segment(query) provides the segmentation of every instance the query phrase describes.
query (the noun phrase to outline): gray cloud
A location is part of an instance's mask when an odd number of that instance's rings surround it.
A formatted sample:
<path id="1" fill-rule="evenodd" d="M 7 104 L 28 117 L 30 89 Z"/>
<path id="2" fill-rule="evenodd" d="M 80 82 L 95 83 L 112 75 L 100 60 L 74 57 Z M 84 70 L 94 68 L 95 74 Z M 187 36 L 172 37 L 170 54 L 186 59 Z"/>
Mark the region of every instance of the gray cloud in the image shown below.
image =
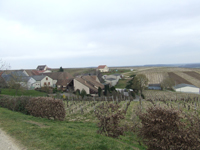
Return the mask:
<path id="1" fill-rule="evenodd" d="M 31 1 L 17 0 L 0 0 L 0 50 L 2 59 L 10 63 L 13 68 L 34 68 L 40 63 L 46 64 L 53 67 L 59 67 L 61 64 L 65 67 L 72 67 L 95 66 L 102 64 L 112 65 L 117 66 L 122 65 L 139 65 L 157 63 L 177 63 L 198 62 L 200 43 L 199 44 L 200 36 L 200 11 L 199 9 L 200 1 L 196 0 L 179 0 L 175 1 L 171 0 L 166 1 L 156 0 L 149 1 L 145 0 L 140 1 L 136 0 L 128 0 L 124 1 L 118 0 L 104 0 L 100 1 L 90 0 L 68 0 L 70 1 L 60 0 L 56 1 L 52 0 L 37 0 Z M 192 56 L 189 58 L 186 56 Z"/>

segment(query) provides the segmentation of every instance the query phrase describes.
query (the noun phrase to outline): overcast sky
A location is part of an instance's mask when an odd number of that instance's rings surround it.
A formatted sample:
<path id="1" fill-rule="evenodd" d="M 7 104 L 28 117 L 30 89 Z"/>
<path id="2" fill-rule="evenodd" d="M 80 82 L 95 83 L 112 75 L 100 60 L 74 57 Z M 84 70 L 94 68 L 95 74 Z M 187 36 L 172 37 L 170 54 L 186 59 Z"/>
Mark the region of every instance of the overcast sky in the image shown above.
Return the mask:
<path id="1" fill-rule="evenodd" d="M 61 66 L 65 68 L 99 66 L 97 65 L 119 66 L 127 66 L 151 64 L 198 63 L 200 63 L 200 0 L 0 0 L 0 58 L 10 64 L 11 69 L 33 69 L 40 65 L 46 64 L 49 68 L 58 68 Z"/>

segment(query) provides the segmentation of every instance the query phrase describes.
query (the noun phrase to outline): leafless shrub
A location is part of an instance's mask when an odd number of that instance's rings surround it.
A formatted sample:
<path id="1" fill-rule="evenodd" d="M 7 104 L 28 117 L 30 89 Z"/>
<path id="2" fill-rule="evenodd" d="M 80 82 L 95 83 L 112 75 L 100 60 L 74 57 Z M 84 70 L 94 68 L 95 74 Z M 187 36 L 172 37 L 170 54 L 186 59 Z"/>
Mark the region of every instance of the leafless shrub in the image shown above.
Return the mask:
<path id="1" fill-rule="evenodd" d="M 183 113 L 179 110 L 172 109 L 168 108 L 164 108 L 156 106 L 157 107 L 152 107 L 148 108 L 146 113 L 142 113 L 138 114 L 138 115 L 141 120 L 142 125 L 139 130 L 139 134 L 137 135 L 143 139 L 143 143 L 148 146 L 148 150 L 177 150 L 200 149 L 200 141 L 199 130 L 197 133 L 195 127 L 199 126 L 199 122 L 194 125 L 195 122 L 191 116 L 186 118 L 184 117 Z"/>
<path id="2" fill-rule="evenodd" d="M 97 107 L 97 109 L 95 111 L 95 115 L 98 119 L 99 121 L 98 125 L 99 129 L 97 132 L 101 134 L 103 134 L 110 137 L 117 138 L 121 135 L 125 134 L 124 133 L 124 127 L 121 127 L 120 124 L 121 119 L 124 119 L 125 111 L 119 110 L 120 106 L 117 104 L 110 103 L 106 105 L 104 105 L 104 104 Z"/>
<path id="3" fill-rule="evenodd" d="M 36 98 L 31 98 L 29 103 L 26 107 L 26 108 L 30 114 L 34 116 L 39 117 L 45 118 L 45 117 L 49 119 L 52 117 L 53 117 L 55 121 L 55 119 L 62 120 L 60 121 L 64 120 L 66 112 L 65 111 L 64 105 L 63 101 L 59 99 L 55 99 L 48 97 L 34 97 Z"/>

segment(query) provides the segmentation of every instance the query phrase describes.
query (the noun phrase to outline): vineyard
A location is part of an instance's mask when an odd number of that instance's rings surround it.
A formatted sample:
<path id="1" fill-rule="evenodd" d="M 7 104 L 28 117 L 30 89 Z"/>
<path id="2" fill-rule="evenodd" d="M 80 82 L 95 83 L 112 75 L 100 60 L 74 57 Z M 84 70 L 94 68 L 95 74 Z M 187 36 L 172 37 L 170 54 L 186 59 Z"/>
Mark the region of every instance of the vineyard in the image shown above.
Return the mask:
<path id="1" fill-rule="evenodd" d="M 189 72 L 182 72 L 198 80 L 200 80 L 200 74 L 193 71 Z"/>
<path id="2" fill-rule="evenodd" d="M 200 87 L 200 80 L 199 80 L 194 77 L 190 75 L 189 76 L 190 72 L 188 75 L 188 71 L 187 73 L 183 72 L 176 72 L 177 75 L 183 78 L 191 83 L 191 84 L 197 86 L 195 87 Z M 194 73 L 195 73 L 195 72 L 194 71 Z"/>
<path id="3" fill-rule="evenodd" d="M 139 102 L 139 98 L 135 99 L 132 97 L 120 95 L 116 96 L 106 97 L 98 97 L 94 98 L 90 97 L 86 98 L 76 97 L 66 97 L 66 99 L 64 99 L 66 114 L 66 120 L 71 121 L 95 122 L 97 121 L 94 116 L 94 112 L 98 106 L 102 105 L 103 104 L 108 105 L 106 104 L 112 103 L 119 104 L 121 110 L 125 110 L 127 111 L 125 121 L 129 122 L 130 124 L 133 123 L 133 119 L 136 116 L 134 112 L 138 109 L 140 104 Z M 197 112 L 200 104 L 200 95 L 196 94 L 176 93 L 177 92 L 163 91 L 148 90 L 144 92 L 145 99 L 142 100 L 142 108 L 144 111 L 149 107 L 154 105 L 165 106 L 176 108 L 182 108 L 186 109 L 186 108 L 190 110 L 190 112 Z M 129 104 L 130 101 L 130 106 Z"/>
<path id="4" fill-rule="evenodd" d="M 147 72 L 146 74 L 145 72 L 146 77 L 147 77 L 149 82 L 147 83 L 152 84 L 160 84 L 166 76 L 166 73 L 157 73 L 159 72 L 155 73 L 151 73 Z"/>
<path id="5" fill-rule="evenodd" d="M 18 104 L 21 112 L 22 102 L 29 105 L 23 110 L 28 110 L 33 116 L 39 117 L 40 115 L 38 112 L 42 110 L 49 110 L 47 111 L 41 112 L 42 116 L 47 116 L 47 118 L 57 120 L 50 114 L 42 114 L 45 112 L 55 112 L 55 115 L 62 111 L 65 112 L 63 118 L 63 122 L 81 124 L 80 127 L 88 123 L 95 123 L 98 128 L 97 132 L 103 135 L 115 138 L 119 137 L 133 143 L 144 146 L 151 147 L 153 141 L 147 140 L 152 143 L 146 143 L 145 136 L 152 132 L 161 133 L 163 134 L 156 134 L 155 138 L 159 139 L 159 137 L 163 138 L 167 138 L 167 140 L 171 140 L 170 149 L 177 144 L 176 140 L 171 139 L 171 137 L 175 137 L 181 135 L 181 137 L 186 137 L 186 139 L 179 138 L 178 140 L 182 142 L 187 149 L 189 148 L 198 149 L 197 146 L 200 145 L 198 140 L 200 133 L 199 106 L 200 108 L 200 95 L 196 94 L 189 94 L 166 91 L 147 90 L 143 92 L 144 96 L 143 100 L 137 95 L 135 99 L 131 96 L 126 96 L 122 93 L 117 92 L 110 96 L 92 97 L 83 97 L 75 95 L 71 93 L 65 96 L 57 95 L 59 97 L 45 97 L 41 98 L 21 97 L 1 97 L 0 105 L 8 107 L 12 110 L 16 109 Z M 158 143 L 157 147 L 160 147 L 163 143 L 162 147 L 169 147 L 170 144 L 157 141 L 154 145 Z M 182 125 L 178 126 L 178 132 L 175 128 L 175 134 L 173 129 L 175 121 L 179 121 Z M 153 128 L 143 128 L 146 123 L 142 122 L 146 120 Z M 193 146 L 189 145 L 193 139 L 192 137 L 196 137 Z M 190 129 L 186 123 L 182 126 L 184 122 L 190 123 L 191 128 Z M 144 140 L 141 138 L 137 138 L 143 133 Z M 104 127 L 113 132 L 106 132 Z M 16 102 L 16 105 L 11 106 L 12 102 Z M 167 126 L 166 131 L 161 127 Z M 155 123 L 158 128 L 154 128 Z M 35 110 L 36 115 L 32 114 Z M 115 112 L 111 110 L 115 108 Z M 99 128 L 101 124 L 103 128 Z M 42 108 L 46 106 L 46 109 Z M 63 110 L 57 110 L 61 108 Z M 122 139 L 116 139 L 119 141 Z M 165 135 L 169 135 L 169 137 Z M 185 140 L 185 142 L 181 141 Z"/>
<path id="6" fill-rule="evenodd" d="M 176 84 L 180 84 L 182 83 L 196 85 L 194 86 L 200 87 L 200 78 L 199 69 L 189 68 L 184 68 L 160 67 L 152 67 L 147 68 L 142 68 L 136 69 L 135 75 L 136 74 L 145 74 L 149 81 L 148 84 L 160 84 L 165 78 L 169 77 L 176 81 Z"/>
<path id="7" fill-rule="evenodd" d="M 65 97 L 67 98 L 63 100 L 65 105 L 66 115 L 66 120 L 71 121 L 76 121 L 91 122 L 95 122 L 97 121 L 95 117 L 94 118 L 94 113 L 97 107 L 103 104 L 106 105 L 111 104 L 109 103 L 119 104 L 121 110 L 127 110 L 127 114 L 126 115 L 128 116 L 125 120 L 130 122 L 134 108 L 136 108 L 138 102 L 133 97 L 129 96 L 117 95 L 119 96 L 101 97 L 86 97 L 82 99 L 82 98 L 77 96 L 73 97 Z M 129 105 L 129 101 L 130 103 L 130 108 Z"/>

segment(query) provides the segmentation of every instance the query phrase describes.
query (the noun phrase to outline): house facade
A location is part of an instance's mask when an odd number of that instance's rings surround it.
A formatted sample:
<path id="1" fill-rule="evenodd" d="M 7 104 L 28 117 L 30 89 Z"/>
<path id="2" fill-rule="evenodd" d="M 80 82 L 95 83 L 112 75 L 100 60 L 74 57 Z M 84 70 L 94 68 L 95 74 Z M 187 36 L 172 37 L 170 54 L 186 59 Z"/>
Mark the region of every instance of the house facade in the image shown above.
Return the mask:
<path id="1" fill-rule="evenodd" d="M 98 70 L 101 72 L 109 72 L 109 68 L 105 65 L 99 65 L 97 69 Z"/>
<path id="2" fill-rule="evenodd" d="M 47 87 L 53 87 L 53 79 L 48 76 L 42 75 L 39 75 L 35 76 L 31 76 L 37 81 L 32 85 L 36 88 Z"/>
<path id="3" fill-rule="evenodd" d="M 51 73 L 46 73 L 42 75 L 46 75 L 53 79 L 53 87 L 55 88 L 57 85 L 57 88 L 62 88 L 60 89 L 64 91 L 70 88 L 73 88 L 73 86 L 71 82 L 73 80 L 73 76 L 67 72 L 55 72 Z"/>

